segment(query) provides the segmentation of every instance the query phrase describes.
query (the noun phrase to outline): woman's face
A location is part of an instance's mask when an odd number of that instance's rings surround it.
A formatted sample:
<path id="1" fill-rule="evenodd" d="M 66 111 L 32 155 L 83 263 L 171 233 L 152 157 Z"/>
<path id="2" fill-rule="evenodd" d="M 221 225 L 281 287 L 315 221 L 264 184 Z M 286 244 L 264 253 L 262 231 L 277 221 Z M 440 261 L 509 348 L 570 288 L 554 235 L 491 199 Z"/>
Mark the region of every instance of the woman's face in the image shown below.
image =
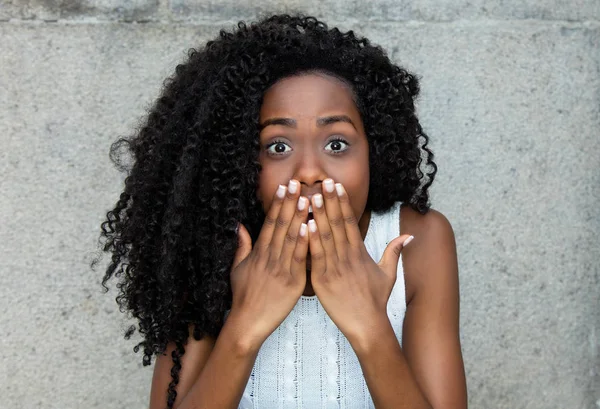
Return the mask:
<path id="1" fill-rule="evenodd" d="M 360 114 L 353 100 L 352 93 L 346 84 L 334 77 L 323 74 L 305 74 L 281 79 L 266 91 L 260 113 L 260 142 L 261 148 L 259 160 L 262 168 L 259 178 L 258 198 L 262 201 L 265 214 L 269 211 L 275 193 L 279 185 L 287 185 L 292 178 L 301 183 L 301 195 L 310 198 L 313 194 L 322 193 L 322 182 L 327 178 L 333 179 L 335 183 L 342 183 L 346 190 L 364 238 L 368 224 L 368 216 L 364 216 L 369 188 L 369 148 Z"/>

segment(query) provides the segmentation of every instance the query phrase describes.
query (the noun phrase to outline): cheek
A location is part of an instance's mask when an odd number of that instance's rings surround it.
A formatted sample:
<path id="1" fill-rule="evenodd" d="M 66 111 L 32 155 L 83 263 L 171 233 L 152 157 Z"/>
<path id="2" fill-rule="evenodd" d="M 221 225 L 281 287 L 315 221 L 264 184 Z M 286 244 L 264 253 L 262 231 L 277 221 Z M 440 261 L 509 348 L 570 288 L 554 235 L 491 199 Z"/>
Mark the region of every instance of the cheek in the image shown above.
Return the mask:
<path id="1" fill-rule="evenodd" d="M 360 216 L 365 209 L 368 196 L 369 186 L 369 181 L 368 172 L 366 175 L 363 173 L 358 177 L 354 178 L 346 184 L 344 184 L 349 195 L 351 204 L 356 215 Z"/>
<path id="2" fill-rule="evenodd" d="M 265 213 L 270 209 L 274 196 L 277 190 L 280 183 L 275 177 L 274 173 L 268 168 L 263 168 L 259 175 L 259 186 L 257 192 L 257 198 L 262 202 Z"/>
<path id="3" fill-rule="evenodd" d="M 348 193 L 352 207 L 357 217 L 361 216 L 365 209 L 369 191 L 370 174 L 368 164 L 368 157 L 366 161 L 361 161 L 360 166 L 356 166 L 352 170 L 347 172 L 345 177 L 343 183 Z"/>

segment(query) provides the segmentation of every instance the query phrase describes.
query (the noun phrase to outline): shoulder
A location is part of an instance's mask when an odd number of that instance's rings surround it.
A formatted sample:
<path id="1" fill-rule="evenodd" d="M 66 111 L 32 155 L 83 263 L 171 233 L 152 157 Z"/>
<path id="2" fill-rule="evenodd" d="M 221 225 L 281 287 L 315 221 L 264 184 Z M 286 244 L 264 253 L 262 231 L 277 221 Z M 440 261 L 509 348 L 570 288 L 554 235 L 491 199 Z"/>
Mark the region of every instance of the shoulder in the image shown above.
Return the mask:
<path id="1" fill-rule="evenodd" d="M 410 207 L 410 206 L 403 204 L 400 209 L 400 216 L 402 233 L 410 233 L 409 229 L 416 233 L 420 233 L 420 236 L 429 239 L 449 238 L 450 235 L 454 239 L 453 229 L 448 219 L 440 212 L 434 209 L 430 209 L 427 213 L 421 214 Z"/>
<path id="2" fill-rule="evenodd" d="M 456 248 L 454 232 L 450 222 L 441 212 L 431 209 L 426 214 L 421 214 L 406 205 L 402 205 L 400 211 L 400 233 L 413 235 L 414 239 L 402 252 L 402 256 L 406 287 L 406 299 L 409 304 L 417 292 L 421 292 L 433 285 L 457 279 L 458 272 L 456 256 Z"/>

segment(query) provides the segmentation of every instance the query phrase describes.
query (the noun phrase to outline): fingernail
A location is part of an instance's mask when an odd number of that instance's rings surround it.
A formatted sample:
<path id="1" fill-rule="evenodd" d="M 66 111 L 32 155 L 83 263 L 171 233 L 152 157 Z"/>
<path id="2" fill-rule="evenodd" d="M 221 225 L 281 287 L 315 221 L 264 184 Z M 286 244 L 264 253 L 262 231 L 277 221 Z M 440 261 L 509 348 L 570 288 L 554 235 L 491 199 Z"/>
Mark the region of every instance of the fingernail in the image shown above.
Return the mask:
<path id="1" fill-rule="evenodd" d="M 344 192 L 344 189 L 341 183 L 336 183 L 335 186 L 337 193 L 338 196 L 342 196 Z"/>
<path id="2" fill-rule="evenodd" d="M 281 199 L 285 197 L 286 187 L 282 185 L 279 185 L 278 189 L 276 193 L 277 197 L 281 198 Z"/>
<path id="3" fill-rule="evenodd" d="M 414 238 L 415 237 L 411 235 L 411 236 L 404 241 L 403 246 L 404 247 L 408 245 Z"/>
<path id="4" fill-rule="evenodd" d="M 295 194 L 297 191 L 298 185 L 296 181 L 294 180 L 292 180 L 289 182 L 288 189 L 291 194 Z"/>
<path id="5" fill-rule="evenodd" d="M 306 207 L 306 205 L 307 199 L 303 197 L 300 197 L 298 201 L 298 209 L 299 211 L 303 211 Z"/>
<path id="6" fill-rule="evenodd" d="M 334 183 L 332 179 L 325 179 L 324 182 L 325 190 L 330 193 L 333 192 L 334 188 Z"/>
<path id="7" fill-rule="evenodd" d="M 314 212 L 313 211 L 312 205 L 309 205 L 309 209 L 308 212 L 310 213 Z"/>
<path id="8" fill-rule="evenodd" d="M 315 206 L 318 208 L 321 208 L 323 205 L 323 200 L 322 195 L 318 194 L 315 194 L 313 197 Z"/>
<path id="9" fill-rule="evenodd" d="M 302 223 L 300 227 L 300 231 L 299 233 L 302 237 L 306 236 L 307 229 L 307 225 L 304 223 Z"/>
<path id="10" fill-rule="evenodd" d="M 308 221 L 308 226 L 311 233 L 315 233 L 317 229 L 316 223 L 315 223 L 314 219 L 312 219 Z"/>

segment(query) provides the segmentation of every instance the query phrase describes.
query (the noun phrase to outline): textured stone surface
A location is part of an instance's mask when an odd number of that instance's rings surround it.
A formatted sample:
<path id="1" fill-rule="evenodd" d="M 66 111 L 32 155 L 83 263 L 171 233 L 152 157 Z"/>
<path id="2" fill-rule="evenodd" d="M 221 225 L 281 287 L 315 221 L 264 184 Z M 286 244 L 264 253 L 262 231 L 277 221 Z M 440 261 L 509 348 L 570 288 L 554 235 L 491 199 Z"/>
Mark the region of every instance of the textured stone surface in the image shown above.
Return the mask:
<path id="1" fill-rule="evenodd" d="M 96 19 L 114 19 L 124 21 L 145 21 L 159 18 L 159 0 L 33 0 L 0 0 L 0 20 L 17 19 L 29 19 L 49 20 L 91 18 Z"/>
<path id="2" fill-rule="evenodd" d="M 414 1 L 380 0 L 372 2 L 361 2 L 357 1 L 356 16 L 359 20 L 428 20 L 438 21 L 453 20 L 494 19 L 504 20 L 517 19 L 556 20 L 591 20 L 600 18 L 600 2 L 593 0 L 577 0 L 566 2 L 555 0 L 524 1 L 512 0 L 491 1 L 487 0 L 434 0 Z"/>
<path id="3" fill-rule="evenodd" d="M 264 11 L 304 11 L 310 14 L 338 21 L 387 21 L 418 20 L 435 21 L 485 19 L 497 19 L 501 20 L 520 19 L 565 20 L 592 20 L 600 18 L 600 3 L 596 0 L 579 0 L 568 2 L 557 0 L 533 1 L 526 2 L 515 0 L 510 1 L 464 0 L 457 1 L 447 0 L 404 1 L 392 0 L 361 1 L 357 0 L 340 1 L 296 0 L 287 1 L 269 0 L 257 2 L 246 0 L 213 0 L 209 1 L 173 0 L 170 5 L 176 19 L 214 18 L 229 19 L 233 16 L 252 18 Z"/>
<path id="4" fill-rule="evenodd" d="M 340 21 L 355 17 L 356 6 L 357 0 L 339 1 L 331 1 L 327 2 L 316 0 L 300 0 L 286 1 L 270 0 L 257 2 L 246 0 L 242 1 L 234 0 L 214 0 L 201 2 L 185 0 L 171 0 L 170 7 L 173 18 L 177 20 L 194 21 L 208 18 L 226 20 L 235 19 L 254 19 L 265 13 L 274 12 L 284 12 L 291 13 L 297 11 L 301 11 L 307 14 Z"/>
<path id="5" fill-rule="evenodd" d="M 92 258 L 103 215 L 116 200 L 123 179 L 108 161 L 108 149 L 111 141 L 132 131 L 148 103 L 157 93 L 163 79 L 194 41 L 198 30 L 190 28 L 183 30 L 167 26 L 158 27 L 126 25 L 5 25 L 0 25 L 1 44 L 0 105 L 0 172 L 2 179 L 0 201 L 0 266 L 0 390 L 7 407 L 54 408 L 143 408 L 148 398 L 151 368 L 141 369 L 141 358 L 131 351 L 135 343 L 121 339 L 125 325 L 114 301 L 115 293 L 103 294 L 99 282 L 101 271 L 91 272 L 88 265 Z"/>
<path id="6" fill-rule="evenodd" d="M 433 205 L 448 217 L 455 227 L 461 272 L 462 334 L 471 408 L 594 408 L 600 396 L 600 236 L 600 25 L 594 22 L 482 21 L 444 23 L 343 23 L 342 28 L 353 28 L 388 49 L 392 57 L 422 77 L 421 119 L 435 153 L 440 170 L 433 191 Z M 108 161 L 109 144 L 119 136 L 130 134 L 176 63 L 184 57 L 186 50 L 215 36 L 218 29 L 207 20 L 206 25 L 148 24 L 0 24 L 0 227 L 0 390 L 6 407 L 57 408 L 146 408 L 152 369 L 141 367 L 141 357 L 130 351 L 136 342 L 121 340 L 127 321 L 118 313 L 113 292 L 102 294 L 99 283 L 101 273 L 88 270 L 102 217 L 117 198 L 123 178 Z M 221 19 L 220 10 L 196 8 L 185 13 L 209 13 L 203 19 Z M 323 2 L 322 9 L 341 7 L 339 3 Z M 547 4 L 533 1 L 539 9 Z"/>
<path id="7" fill-rule="evenodd" d="M 309 14 L 337 21 L 402 21 L 407 20 L 432 21 L 496 19 L 501 20 L 522 19 L 584 21 L 600 19 L 600 2 L 596 0 L 574 0 L 570 1 L 552 0 L 523 1 L 515 0 L 490 1 L 486 0 L 436 0 L 412 1 L 384 0 L 362 1 L 358 0 L 330 1 L 308 0 L 169 0 L 129 0 L 125 1 L 113 0 L 0 0 L 0 19 L 34 19 L 49 20 L 87 18 L 96 19 L 111 19 L 125 21 L 224 21 L 255 18 L 263 13 L 303 11 Z"/>

